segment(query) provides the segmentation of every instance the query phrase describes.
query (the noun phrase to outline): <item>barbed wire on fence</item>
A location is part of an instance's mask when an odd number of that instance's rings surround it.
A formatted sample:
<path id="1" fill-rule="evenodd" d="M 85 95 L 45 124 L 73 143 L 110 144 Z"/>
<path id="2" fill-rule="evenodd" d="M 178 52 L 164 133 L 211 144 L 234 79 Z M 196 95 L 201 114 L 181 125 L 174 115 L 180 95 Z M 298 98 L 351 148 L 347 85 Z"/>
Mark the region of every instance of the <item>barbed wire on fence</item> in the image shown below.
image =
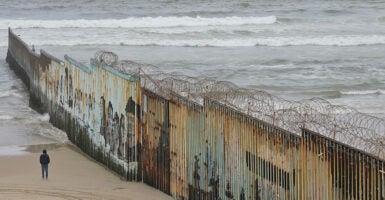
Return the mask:
<path id="1" fill-rule="evenodd" d="M 329 102 L 321 98 L 315 98 L 298 101 L 289 101 L 260 90 L 241 88 L 231 82 L 215 80 L 210 78 L 202 77 L 194 77 L 178 74 L 165 73 L 159 68 L 155 66 L 146 64 L 142 64 L 127 60 L 119 61 L 117 56 L 111 52 L 104 52 L 100 51 L 95 54 L 95 60 L 104 66 L 110 66 L 125 74 L 140 77 L 142 87 L 147 89 L 165 98 L 171 99 L 173 94 L 177 94 L 193 102 L 203 105 L 204 98 L 209 98 L 215 100 L 241 112 L 298 135 L 300 135 L 303 128 L 316 132 L 330 138 L 385 159 L 385 119 L 358 112 L 358 111 L 350 107 L 338 105 L 333 105 Z"/>

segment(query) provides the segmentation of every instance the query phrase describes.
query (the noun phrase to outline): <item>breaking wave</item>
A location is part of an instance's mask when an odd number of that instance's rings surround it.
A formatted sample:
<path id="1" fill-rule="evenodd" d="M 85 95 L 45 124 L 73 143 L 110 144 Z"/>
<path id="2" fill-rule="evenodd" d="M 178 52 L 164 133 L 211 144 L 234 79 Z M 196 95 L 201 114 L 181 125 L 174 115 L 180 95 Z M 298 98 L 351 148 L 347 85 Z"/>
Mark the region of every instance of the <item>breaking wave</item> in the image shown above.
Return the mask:
<path id="1" fill-rule="evenodd" d="M 0 120 L 10 120 L 15 118 L 13 116 L 5 115 L 0 115 Z"/>
<path id="2" fill-rule="evenodd" d="M 175 39 L 171 36 L 167 37 L 158 36 L 138 37 L 125 36 L 120 35 L 113 37 L 106 35 L 94 33 L 97 35 L 90 34 L 87 38 L 71 37 L 61 37 L 58 35 L 44 38 L 44 40 L 36 39 L 27 39 L 28 43 L 41 46 L 63 46 L 86 45 L 110 45 L 133 46 L 183 46 L 200 47 L 204 46 L 215 47 L 239 47 L 262 46 L 302 46 L 306 45 L 311 46 L 351 46 L 372 45 L 385 44 L 385 35 L 341 35 L 335 36 L 331 35 L 327 36 L 302 36 L 284 37 L 276 36 L 278 37 L 255 38 L 231 38 L 227 39 L 215 38 L 200 39 L 190 38 Z M 0 46 L 6 46 L 8 42 L 4 41 L 5 42 L 0 42 Z"/>
<path id="3" fill-rule="evenodd" d="M 18 91 L 12 90 L 8 90 L 4 91 L 0 91 L 0 98 L 3 97 L 7 97 L 11 96 L 18 97 L 24 97 L 20 94 L 16 92 Z"/>
<path id="4" fill-rule="evenodd" d="M 165 27 L 176 27 L 181 26 L 185 27 L 198 26 L 230 26 L 249 25 L 272 24 L 276 22 L 277 20 L 276 16 L 254 17 L 240 17 L 236 16 L 230 17 L 215 18 L 197 17 L 190 17 L 186 16 L 178 17 L 173 16 L 167 17 L 163 17 L 132 17 L 124 19 L 112 19 L 90 20 L 85 19 L 69 20 L 0 20 L 0 25 L 3 29 L 8 27 L 17 28 L 126 28 Z"/>
<path id="5" fill-rule="evenodd" d="M 44 113 L 44 114 L 38 117 L 39 120 L 43 122 L 49 122 L 50 118 L 49 114 L 48 113 Z"/>
<path id="6" fill-rule="evenodd" d="M 22 155 L 27 154 L 26 147 L 19 146 L 13 145 L 9 145 L 11 146 L 0 146 L 0 156 L 18 155 Z"/>
<path id="7" fill-rule="evenodd" d="M 364 90 L 362 91 L 342 91 L 341 94 L 348 95 L 378 95 L 385 94 L 385 90 Z"/>

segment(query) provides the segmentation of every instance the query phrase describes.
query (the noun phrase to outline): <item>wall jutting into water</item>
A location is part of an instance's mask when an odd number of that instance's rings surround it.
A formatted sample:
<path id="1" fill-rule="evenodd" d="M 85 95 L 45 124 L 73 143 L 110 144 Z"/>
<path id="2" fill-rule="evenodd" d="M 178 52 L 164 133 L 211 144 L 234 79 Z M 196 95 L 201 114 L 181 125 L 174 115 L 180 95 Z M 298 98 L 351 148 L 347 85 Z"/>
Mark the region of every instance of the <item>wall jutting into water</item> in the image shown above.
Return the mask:
<path id="1" fill-rule="evenodd" d="M 66 131 L 70 140 L 89 155 L 112 169 L 128 180 L 144 182 L 178 199 L 362 199 L 381 199 L 385 198 L 384 163 L 381 159 L 311 131 L 302 128 L 302 135 L 294 134 L 240 112 L 215 100 L 205 97 L 202 106 L 176 94 L 166 98 L 162 95 L 141 86 L 141 76 L 124 74 L 113 67 L 104 65 L 95 60 L 91 60 L 90 67 L 84 66 L 66 55 L 62 61 L 42 51 L 38 55 L 34 52 L 10 30 L 7 61 L 28 86 L 31 94 L 31 106 L 42 112 L 49 112 L 51 121 L 56 126 Z"/>
<path id="2" fill-rule="evenodd" d="M 51 56 L 42 50 L 40 56 L 31 50 L 16 36 L 10 30 L 9 49 L 7 60 L 16 70 L 22 74 L 22 79 L 28 84 L 31 95 L 31 104 L 41 112 L 49 112 L 51 121 L 56 126 L 66 131 L 70 140 L 96 159 L 104 163 L 130 180 L 137 180 L 139 171 L 138 163 L 139 153 L 138 146 L 140 135 L 138 130 L 140 97 L 140 85 L 139 78 L 125 75 L 108 66 L 103 67 L 94 62 L 88 67 L 79 63 L 68 56 L 62 61 Z"/>

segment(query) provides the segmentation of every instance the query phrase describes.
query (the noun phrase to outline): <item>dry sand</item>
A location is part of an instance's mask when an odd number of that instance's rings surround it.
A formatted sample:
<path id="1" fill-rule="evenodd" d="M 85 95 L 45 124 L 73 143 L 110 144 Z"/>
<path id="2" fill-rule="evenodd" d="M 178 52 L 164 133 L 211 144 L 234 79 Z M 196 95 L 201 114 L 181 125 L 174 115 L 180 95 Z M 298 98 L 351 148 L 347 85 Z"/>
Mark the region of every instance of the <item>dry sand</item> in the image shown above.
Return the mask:
<path id="1" fill-rule="evenodd" d="M 89 158 L 72 145 L 68 144 L 61 145 L 48 145 L 30 146 L 27 154 L 23 155 L 5 156 L 0 156 L 0 200 L 4 199 L 53 200 L 66 199 L 70 200 L 85 199 L 104 199 L 108 200 L 117 199 L 146 199 L 169 200 L 173 198 L 159 191 L 141 183 L 126 182 L 109 170 Z M 49 176 L 47 180 L 41 178 L 41 170 L 39 162 L 39 156 L 42 148 L 46 148 L 51 159 L 51 163 L 49 166 Z"/>

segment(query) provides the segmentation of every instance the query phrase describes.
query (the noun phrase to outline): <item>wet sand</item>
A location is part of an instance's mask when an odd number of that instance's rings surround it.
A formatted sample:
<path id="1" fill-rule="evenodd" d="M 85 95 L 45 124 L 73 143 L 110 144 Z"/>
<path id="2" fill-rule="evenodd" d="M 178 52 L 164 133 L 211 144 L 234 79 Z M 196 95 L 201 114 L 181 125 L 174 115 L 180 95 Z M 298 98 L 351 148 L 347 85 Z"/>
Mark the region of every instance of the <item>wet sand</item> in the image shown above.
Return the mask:
<path id="1" fill-rule="evenodd" d="M 171 200 L 171 197 L 153 188 L 141 183 L 126 182 L 118 176 L 103 166 L 97 163 L 79 151 L 77 148 L 70 144 L 61 144 L 57 145 L 45 145 L 31 146 L 27 148 L 28 152 L 24 155 L 4 156 L 0 156 L 0 195 L 1 199 L 57 200 L 62 199 L 74 200 L 79 199 L 104 199 L 108 200 L 117 199 L 143 199 L 166 200 Z M 42 148 L 46 148 L 51 159 L 51 163 L 49 166 L 49 175 L 48 180 L 41 178 L 41 170 L 39 162 L 39 156 Z"/>

